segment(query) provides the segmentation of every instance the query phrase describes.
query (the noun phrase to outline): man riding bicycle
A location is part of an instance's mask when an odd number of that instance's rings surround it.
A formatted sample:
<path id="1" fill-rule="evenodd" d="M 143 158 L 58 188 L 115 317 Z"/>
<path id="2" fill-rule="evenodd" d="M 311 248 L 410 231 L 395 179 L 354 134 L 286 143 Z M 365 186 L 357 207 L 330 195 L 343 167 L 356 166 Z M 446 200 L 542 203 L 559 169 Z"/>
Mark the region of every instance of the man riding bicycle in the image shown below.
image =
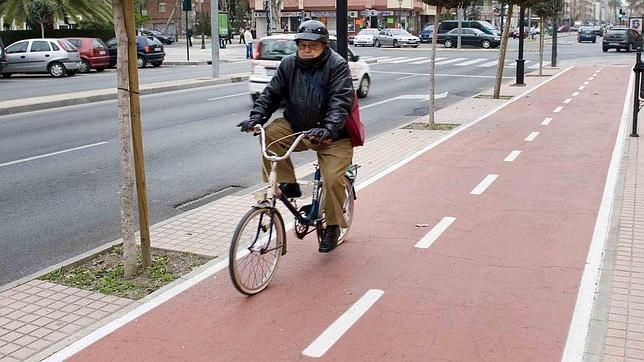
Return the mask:
<path id="1" fill-rule="evenodd" d="M 298 49 L 296 54 L 287 56 L 282 59 L 275 75 L 255 103 L 248 120 L 238 124 L 242 132 L 251 131 L 256 124 L 265 124 L 284 100 L 287 106 L 282 118 L 277 118 L 265 127 L 267 144 L 297 132 L 306 132 L 309 138 L 303 140 L 294 151 L 316 150 L 322 176 L 325 197 L 323 206 L 327 223 L 319 247 L 319 252 L 331 252 L 337 245 L 340 229 L 348 227 L 342 210 L 345 199 L 344 175 L 352 160 L 353 150 L 348 133 L 344 127 L 352 108 L 354 99 L 351 75 L 347 61 L 329 47 L 329 34 L 325 25 L 319 21 L 309 20 L 301 24 L 295 37 Z M 301 193 L 291 160 L 287 159 L 278 164 L 277 175 L 281 191 L 289 198 L 301 197 Z M 292 140 L 287 138 L 272 145 L 269 150 L 277 154 L 282 154 L 290 147 Z M 270 171 L 270 162 L 263 159 L 263 175 L 265 182 Z"/>

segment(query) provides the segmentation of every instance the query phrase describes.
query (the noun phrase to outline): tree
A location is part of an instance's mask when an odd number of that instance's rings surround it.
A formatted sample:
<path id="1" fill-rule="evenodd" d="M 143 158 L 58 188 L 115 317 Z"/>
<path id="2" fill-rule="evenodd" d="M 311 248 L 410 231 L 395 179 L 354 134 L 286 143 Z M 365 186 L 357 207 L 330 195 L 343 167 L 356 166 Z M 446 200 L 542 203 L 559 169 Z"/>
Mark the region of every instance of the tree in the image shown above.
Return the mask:
<path id="1" fill-rule="evenodd" d="M 112 24 L 112 7 L 108 0 L 52 0 L 58 5 L 53 17 L 57 19 L 64 19 L 69 17 L 75 20 L 82 19 L 94 23 Z M 4 22 L 9 23 L 15 21 L 18 23 L 24 23 L 29 20 L 27 6 L 31 2 L 23 0 L 0 0 L 0 17 L 4 17 Z"/>
<path id="2" fill-rule="evenodd" d="M 436 57 L 437 37 L 443 11 L 449 9 L 467 6 L 471 3 L 471 0 L 422 0 L 423 3 L 434 6 L 436 7 L 436 11 L 432 41 L 432 50 L 430 66 L 430 81 L 429 83 L 430 87 L 429 91 L 430 99 L 429 109 L 428 128 L 433 129 L 435 126 L 435 77 Z"/>
<path id="3" fill-rule="evenodd" d="M 628 5 L 630 9 L 632 17 L 633 16 L 639 16 L 641 13 L 642 7 L 644 7 L 644 0 L 627 0 Z"/>
<path id="4" fill-rule="evenodd" d="M 57 4 L 52 0 L 30 0 L 27 4 L 27 12 L 28 20 L 34 23 L 38 23 L 40 26 L 42 39 L 45 37 L 44 32 L 44 23 L 51 21 L 53 16 L 58 8 Z"/>
<path id="5" fill-rule="evenodd" d="M 608 0 L 608 5 L 611 10 L 612 10 L 613 19 L 616 23 L 617 22 L 618 16 L 617 17 L 618 10 L 622 5 L 622 1 L 620 0 Z"/>
<path id="6" fill-rule="evenodd" d="M 534 5 L 532 9 L 540 18 L 540 29 L 539 62 L 539 76 L 543 76 L 543 64 L 544 42 L 544 37 L 545 19 L 558 16 L 562 11 L 564 7 L 564 0 L 544 0 Z"/>

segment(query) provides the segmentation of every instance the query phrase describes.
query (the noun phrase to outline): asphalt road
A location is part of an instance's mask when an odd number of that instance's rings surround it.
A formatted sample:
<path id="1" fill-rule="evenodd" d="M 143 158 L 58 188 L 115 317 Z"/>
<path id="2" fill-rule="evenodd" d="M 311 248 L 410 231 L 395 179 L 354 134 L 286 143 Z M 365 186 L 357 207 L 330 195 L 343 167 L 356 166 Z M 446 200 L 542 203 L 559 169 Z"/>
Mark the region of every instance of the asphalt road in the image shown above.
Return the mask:
<path id="1" fill-rule="evenodd" d="M 115 101 L 106 101 L 83 105 L 0 117 L 0 271 L 0 285 L 4 284 L 120 237 L 119 208 L 119 148 Z M 222 190 L 237 190 L 259 183 L 260 161 L 256 139 L 240 132 L 234 125 L 247 117 L 250 107 L 247 82 L 151 95 L 142 97 L 142 112 L 146 169 L 151 222 L 159 222 L 181 212 L 176 206 Z M 427 63 L 413 64 L 423 60 L 416 50 L 359 49 L 364 56 L 385 56 L 399 59 L 372 65 L 373 84 L 369 96 L 360 102 L 368 138 L 390 130 L 428 113 L 428 102 L 423 99 L 428 91 Z M 437 107 L 441 108 L 493 86 L 495 67 L 479 67 L 486 62 L 481 60 L 473 66 L 444 65 L 439 69 L 437 77 L 437 93 L 448 92 L 448 97 L 438 101 Z M 444 51 L 438 57 L 475 59 L 489 57 L 483 52 L 462 52 Z M 297 164 L 313 159 L 314 153 L 295 158 Z M 42 79 L 43 83 L 61 81 L 57 79 Z M 187 71 L 179 67 L 161 70 L 175 69 L 180 72 Z M 396 99 L 403 95 L 416 99 Z"/>

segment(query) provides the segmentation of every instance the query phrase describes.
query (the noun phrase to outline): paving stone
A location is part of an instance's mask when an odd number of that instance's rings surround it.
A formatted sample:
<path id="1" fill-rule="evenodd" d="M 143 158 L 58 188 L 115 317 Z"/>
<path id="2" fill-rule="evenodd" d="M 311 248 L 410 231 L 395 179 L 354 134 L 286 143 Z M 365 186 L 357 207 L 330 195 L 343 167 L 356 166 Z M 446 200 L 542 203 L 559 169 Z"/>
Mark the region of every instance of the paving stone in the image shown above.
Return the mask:
<path id="1" fill-rule="evenodd" d="M 16 344 L 12 344 L 10 343 L 0 347 L 0 353 L 2 354 L 9 355 L 20 348 L 22 346 L 20 346 Z"/>
<path id="2" fill-rule="evenodd" d="M 11 356 L 18 359 L 19 360 L 25 360 L 36 353 L 36 351 L 26 347 L 22 347 L 12 353 L 11 352 Z"/>

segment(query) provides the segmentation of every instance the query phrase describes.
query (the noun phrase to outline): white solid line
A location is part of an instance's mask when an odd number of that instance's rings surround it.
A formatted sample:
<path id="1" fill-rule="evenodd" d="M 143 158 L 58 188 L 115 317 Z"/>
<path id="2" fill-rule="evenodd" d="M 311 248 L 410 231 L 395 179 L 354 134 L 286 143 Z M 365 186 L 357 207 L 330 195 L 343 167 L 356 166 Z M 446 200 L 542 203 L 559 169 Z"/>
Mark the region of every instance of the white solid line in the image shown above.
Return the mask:
<path id="1" fill-rule="evenodd" d="M 354 325 L 376 302 L 384 293 L 384 290 L 370 289 L 344 313 L 336 320 L 314 341 L 302 352 L 303 355 L 311 357 L 321 357 Z"/>
<path id="2" fill-rule="evenodd" d="M 622 151 L 624 146 L 626 127 L 630 110 L 634 80 L 634 74 L 631 75 L 624 102 L 623 111 L 614 149 L 608 170 L 606 181 L 589 251 L 580 283 L 573 315 L 562 359 L 563 362 L 574 361 L 583 361 L 588 333 L 595 298 L 595 292 L 598 287 L 603 254 L 610 227 L 616 187 Z"/>
<path id="3" fill-rule="evenodd" d="M 417 248 L 421 248 L 425 249 L 430 247 L 437 239 L 456 219 L 453 217 L 444 217 L 441 221 L 430 230 L 415 246 Z"/>
<path id="4" fill-rule="evenodd" d="M 549 125 L 552 120 L 554 119 L 551 118 L 545 118 L 543 122 L 542 121 L 541 125 L 545 126 Z"/>
<path id="5" fill-rule="evenodd" d="M 100 142 L 96 143 L 87 145 L 50 153 L 32 157 L 22 159 L 4 163 L 0 163 L 0 167 L 2 167 L 22 163 L 34 160 L 48 157 L 61 154 L 70 152 L 83 149 L 97 146 L 109 143 L 110 142 Z"/>
<path id="6" fill-rule="evenodd" d="M 468 58 L 452 58 L 454 59 L 449 59 L 444 61 L 438 62 L 437 61 L 436 65 L 441 65 L 448 64 L 465 60 Z"/>
<path id="7" fill-rule="evenodd" d="M 564 104 L 568 104 L 573 100 L 569 98 L 563 101 Z"/>
<path id="8" fill-rule="evenodd" d="M 246 93 L 241 93 L 224 96 L 212 98 L 209 98 L 208 101 L 212 101 L 224 99 L 236 97 L 246 95 L 248 95 L 248 92 L 244 92 Z"/>
<path id="9" fill-rule="evenodd" d="M 561 112 L 561 111 L 563 108 L 563 106 L 559 106 L 553 110 L 553 113 L 557 113 Z"/>
<path id="10" fill-rule="evenodd" d="M 477 185 L 470 193 L 471 194 L 475 195 L 479 195 L 483 193 L 498 177 L 498 175 L 492 174 L 490 174 Z"/>
<path id="11" fill-rule="evenodd" d="M 584 90 L 585 88 L 585 86 L 581 86 L 577 89 L 580 90 Z"/>
<path id="12" fill-rule="evenodd" d="M 180 293 L 195 285 L 218 272 L 224 269 L 229 265 L 227 258 L 205 269 L 196 275 L 182 283 L 177 285 L 155 298 L 130 311 L 118 318 L 99 328 L 77 341 L 73 343 L 44 360 L 45 362 L 63 361 L 67 359 L 92 344 L 130 322 L 174 297 Z"/>
<path id="13" fill-rule="evenodd" d="M 356 186 L 356 190 L 359 191 L 393 172 L 412 161 L 421 155 L 427 152 L 445 142 L 469 128 L 508 106 L 559 77 L 574 68 L 574 66 L 570 66 L 561 72 L 543 82 L 532 89 L 525 92 L 518 96 L 513 98 L 506 103 L 502 104 L 468 124 L 459 127 L 444 137 L 430 144 L 414 153 L 382 170 L 363 182 L 359 182 Z"/>
<path id="14" fill-rule="evenodd" d="M 457 66 L 462 67 L 466 66 L 469 66 L 474 64 L 479 63 L 486 60 L 486 58 L 477 58 L 472 60 L 457 64 L 454 65 Z"/>
<path id="15" fill-rule="evenodd" d="M 523 140 L 529 142 L 530 142 L 534 140 L 539 134 L 539 132 L 532 132 Z"/>
<path id="16" fill-rule="evenodd" d="M 520 155 L 521 151 L 517 150 L 513 150 L 504 160 L 506 162 L 512 162 L 516 160 L 516 158 Z"/>
<path id="17" fill-rule="evenodd" d="M 579 92 L 575 92 L 571 95 L 574 97 L 578 96 L 580 93 Z"/>

